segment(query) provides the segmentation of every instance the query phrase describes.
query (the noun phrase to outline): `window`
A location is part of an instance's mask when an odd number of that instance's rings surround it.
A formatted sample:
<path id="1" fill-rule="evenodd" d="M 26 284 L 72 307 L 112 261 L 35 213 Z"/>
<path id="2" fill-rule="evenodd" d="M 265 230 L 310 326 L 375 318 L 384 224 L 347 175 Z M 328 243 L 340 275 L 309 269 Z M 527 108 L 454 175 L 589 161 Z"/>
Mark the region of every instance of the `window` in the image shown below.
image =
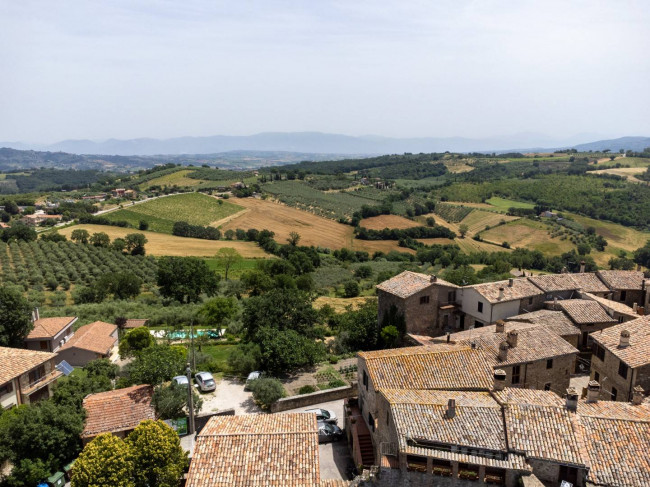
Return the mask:
<path id="1" fill-rule="evenodd" d="M 528 305 L 532 305 L 533 303 L 533 297 L 529 297 L 528 301 Z"/>
<path id="2" fill-rule="evenodd" d="M 623 316 L 619 316 L 618 318 L 618 322 L 621 323 L 623 323 L 624 318 Z"/>
<path id="3" fill-rule="evenodd" d="M 7 394 L 13 391 L 13 386 L 12 382 L 9 382 L 1 386 L 0 387 L 0 396 Z"/>
<path id="4" fill-rule="evenodd" d="M 618 373 L 622 378 L 626 379 L 628 374 L 628 366 L 622 361 L 620 361 L 619 364 Z"/>
<path id="5" fill-rule="evenodd" d="M 368 416 L 368 423 L 374 433 L 375 430 L 375 426 L 374 419 L 371 413 L 369 411 Z"/>
<path id="6" fill-rule="evenodd" d="M 456 292 L 454 291 L 449 291 L 448 294 L 447 298 L 448 303 L 455 302 L 456 300 Z"/>
<path id="7" fill-rule="evenodd" d="M 48 350 L 48 342 L 46 341 L 40 341 L 40 349 L 43 350 Z"/>
<path id="8" fill-rule="evenodd" d="M 553 359 L 547 359 L 546 364 L 546 369 L 552 369 L 553 367 Z"/>
<path id="9" fill-rule="evenodd" d="M 40 367 L 29 372 L 29 383 L 32 384 L 36 382 L 42 378 L 45 374 L 45 367 L 41 365 Z"/>
<path id="10" fill-rule="evenodd" d="M 389 425 L 389 420 L 390 416 L 388 411 L 386 414 L 386 425 Z"/>
<path id="11" fill-rule="evenodd" d="M 479 321 L 475 321 L 474 326 L 475 328 L 479 328 L 484 326 L 484 324 L 483 323 Z"/>
<path id="12" fill-rule="evenodd" d="M 551 383 L 546 383 L 544 386 L 544 391 L 550 391 L 551 389 Z"/>
<path id="13" fill-rule="evenodd" d="M 420 304 L 429 304 L 430 300 L 430 296 L 426 295 L 428 296 L 421 296 L 420 299 Z"/>
<path id="14" fill-rule="evenodd" d="M 520 380 L 520 367 L 519 365 L 515 365 L 512 369 L 512 378 L 511 383 L 514 384 L 519 384 Z"/>
<path id="15" fill-rule="evenodd" d="M 459 323 L 459 327 L 462 331 L 464 329 L 465 325 L 465 315 L 461 315 L 460 318 Z"/>
<path id="16" fill-rule="evenodd" d="M 478 302 L 477 310 L 482 313 L 483 311 L 483 304 L 482 302 Z"/>
<path id="17" fill-rule="evenodd" d="M 593 380 L 597 381 L 595 382 L 600 382 L 600 374 L 598 372 L 594 372 L 594 378 Z"/>
<path id="18" fill-rule="evenodd" d="M 368 390 L 368 376 L 366 371 L 364 369 L 363 374 L 363 384 L 366 390 Z"/>
<path id="19" fill-rule="evenodd" d="M 605 359 L 605 349 L 596 343 L 594 343 L 593 350 L 594 355 L 603 362 Z"/>
<path id="20" fill-rule="evenodd" d="M 624 291 L 621 291 L 620 296 L 620 301 L 622 301 L 622 302 L 626 300 L 626 291 L 622 290 Z"/>
<path id="21" fill-rule="evenodd" d="M 611 393 L 612 401 L 616 401 L 617 399 L 617 389 L 613 387 L 612 388 Z"/>

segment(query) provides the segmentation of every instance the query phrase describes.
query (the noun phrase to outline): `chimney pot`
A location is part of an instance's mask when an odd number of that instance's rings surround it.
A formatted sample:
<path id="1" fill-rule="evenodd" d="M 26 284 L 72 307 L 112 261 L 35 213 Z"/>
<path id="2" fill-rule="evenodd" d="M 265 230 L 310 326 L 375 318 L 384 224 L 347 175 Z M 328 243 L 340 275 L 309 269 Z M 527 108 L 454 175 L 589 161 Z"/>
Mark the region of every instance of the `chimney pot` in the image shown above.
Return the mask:
<path id="1" fill-rule="evenodd" d="M 505 330 L 505 322 L 502 320 L 497 320 L 496 323 L 495 332 L 498 333 L 503 333 Z"/>
<path id="2" fill-rule="evenodd" d="M 644 392 L 643 388 L 639 385 L 638 385 L 633 388 L 632 403 L 634 405 L 639 405 L 643 402 L 644 396 Z"/>
<path id="3" fill-rule="evenodd" d="M 508 351 L 509 347 L 508 343 L 506 341 L 502 341 L 499 346 L 499 360 L 503 362 L 507 360 Z"/>
<path id="4" fill-rule="evenodd" d="M 514 278 L 509 278 L 508 281 L 508 285 L 509 287 L 513 287 L 514 283 Z"/>
<path id="5" fill-rule="evenodd" d="M 499 291 L 498 299 L 501 300 L 504 298 L 504 288 L 500 286 Z"/>
<path id="6" fill-rule="evenodd" d="M 578 393 L 574 387 L 571 387 L 566 390 L 566 406 L 567 410 L 575 412 L 577 411 L 578 399 Z"/>
<path id="7" fill-rule="evenodd" d="M 501 369 L 496 369 L 494 372 L 493 377 L 494 381 L 493 388 L 496 391 L 500 391 L 504 389 L 505 387 L 506 378 L 507 376 L 505 371 Z"/>
<path id="8" fill-rule="evenodd" d="M 556 310 L 557 308 L 558 299 L 559 298 L 555 297 L 553 299 L 553 310 Z"/>
<path id="9" fill-rule="evenodd" d="M 635 313 L 636 313 L 638 309 L 638 303 L 634 302 L 632 308 Z"/>
<path id="10" fill-rule="evenodd" d="M 35 319 L 37 322 L 40 318 L 40 316 L 39 307 L 35 307 Z"/>
<path id="11" fill-rule="evenodd" d="M 430 282 L 435 283 L 437 280 L 437 276 L 433 275 L 431 275 L 430 278 Z"/>
<path id="12" fill-rule="evenodd" d="M 600 385 L 597 381 L 593 380 L 589 382 L 587 388 L 587 393 L 586 402 L 590 403 L 593 402 L 597 402 L 599 397 L 600 391 Z"/>
<path id="13" fill-rule="evenodd" d="M 510 347 L 514 348 L 517 347 L 518 339 L 518 332 L 515 330 L 513 330 L 507 333 L 507 343 Z"/>
<path id="14" fill-rule="evenodd" d="M 448 400 L 447 417 L 449 419 L 453 419 L 455 416 L 456 401 L 453 398 Z"/>
<path id="15" fill-rule="evenodd" d="M 620 334 L 620 337 L 619 348 L 625 348 L 629 346 L 630 344 L 630 332 L 627 330 L 622 330 Z"/>
<path id="16" fill-rule="evenodd" d="M 584 273 L 586 268 L 586 264 L 584 260 L 580 262 L 580 268 L 579 272 L 582 273 Z"/>

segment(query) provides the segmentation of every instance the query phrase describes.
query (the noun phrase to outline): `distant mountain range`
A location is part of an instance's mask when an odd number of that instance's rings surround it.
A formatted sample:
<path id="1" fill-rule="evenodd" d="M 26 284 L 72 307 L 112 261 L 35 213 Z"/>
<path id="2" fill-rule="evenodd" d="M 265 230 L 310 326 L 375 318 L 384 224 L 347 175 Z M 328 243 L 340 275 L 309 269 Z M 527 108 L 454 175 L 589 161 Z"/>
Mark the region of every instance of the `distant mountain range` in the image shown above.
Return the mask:
<path id="1" fill-rule="evenodd" d="M 67 140 L 52 144 L 33 144 L 18 142 L 0 142 L 0 146 L 23 150 L 33 150 L 79 154 L 92 154 L 134 156 L 194 154 L 210 154 L 234 151 L 278 151 L 329 154 L 385 154 L 411 152 L 484 152 L 543 151 L 574 147 L 580 150 L 626 149 L 637 150 L 650 146 L 650 137 L 623 137 L 618 139 L 590 141 L 599 136 L 592 134 L 584 134 L 561 140 L 534 133 L 522 133 L 511 136 L 480 139 L 457 137 L 394 138 L 377 136 L 352 136 L 314 132 L 292 132 L 288 133 L 268 132 L 247 136 L 234 136 L 184 137 L 165 139 L 142 138 L 125 140 L 111 139 L 104 141 L 78 140 Z"/>

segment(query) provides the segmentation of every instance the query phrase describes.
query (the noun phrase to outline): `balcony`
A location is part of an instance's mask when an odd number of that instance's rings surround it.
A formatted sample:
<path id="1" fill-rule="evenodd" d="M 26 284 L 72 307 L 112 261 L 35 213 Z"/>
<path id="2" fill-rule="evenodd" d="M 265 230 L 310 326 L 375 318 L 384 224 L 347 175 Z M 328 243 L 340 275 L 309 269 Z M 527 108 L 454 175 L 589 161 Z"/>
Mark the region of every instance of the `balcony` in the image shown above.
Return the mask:
<path id="1" fill-rule="evenodd" d="M 43 387 L 47 385 L 61 377 L 63 373 L 55 369 L 30 383 L 27 388 L 21 390 L 21 394 L 24 396 L 28 396 Z"/>

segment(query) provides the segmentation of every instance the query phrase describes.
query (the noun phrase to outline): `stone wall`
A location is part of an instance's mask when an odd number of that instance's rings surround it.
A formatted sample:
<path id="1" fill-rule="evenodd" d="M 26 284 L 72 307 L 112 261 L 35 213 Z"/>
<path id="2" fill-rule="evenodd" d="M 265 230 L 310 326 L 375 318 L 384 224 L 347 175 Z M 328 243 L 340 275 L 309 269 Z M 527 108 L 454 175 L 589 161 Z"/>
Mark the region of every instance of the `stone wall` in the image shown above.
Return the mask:
<path id="1" fill-rule="evenodd" d="M 550 383 L 551 390 L 560 395 L 564 393 L 569 386 L 571 374 L 575 369 L 576 354 L 568 355 L 558 356 L 553 358 L 552 368 L 547 369 L 547 359 L 541 360 L 532 363 L 526 364 L 525 379 L 524 383 L 524 368 L 522 365 L 521 375 L 521 380 L 524 388 L 543 390 L 545 385 Z"/>
<path id="2" fill-rule="evenodd" d="M 357 383 L 353 381 L 352 385 L 325 390 L 307 394 L 293 396 L 280 399 L 271 405 L 271 412 L 274 413 L 331 401 L 348 398 L 356 396 L 358 392 Z"/>
<path id="3" fill-rule="evenodd" d="M 601 361 L 594 353 L 592 356 L 591 365 L 590 380 L 597 380 L 601 386 L 599 399 L 604 400 L 612 400 L 611 392 L 614 387 L 617 393 L 616 400 L 625 402 L 631 400 L 631 390 L 630 386 L 634 387 L 639 382 L 637 378 L 641 378 L 643 371 L 636 369 L 628 369 L 626 378 L 621 377 L 618 372 L 619 370 L 620 359 L 608 350 L 605 350 L 605 360 Z M 640 381 L 646 384 L 646 386 L 650 385 L 650 371 L 650 367 L 645 367 L 645 380 Z M 634 373 L 635 377 L 631 377 Z"/>

